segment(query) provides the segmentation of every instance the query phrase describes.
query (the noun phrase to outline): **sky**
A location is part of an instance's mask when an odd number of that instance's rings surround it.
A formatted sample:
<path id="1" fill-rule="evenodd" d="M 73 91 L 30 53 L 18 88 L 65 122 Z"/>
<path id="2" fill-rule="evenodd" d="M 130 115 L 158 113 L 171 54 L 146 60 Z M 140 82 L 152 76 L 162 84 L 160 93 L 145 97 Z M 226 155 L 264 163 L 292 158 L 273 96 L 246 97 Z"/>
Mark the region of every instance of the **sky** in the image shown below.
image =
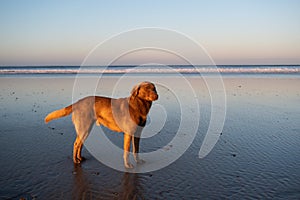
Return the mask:
<path id="1" fill-rule="evenodd" d="M 146 27 L 156 27 L 175 31 L 184 34 L 202 46 L 216 64 L 240 65 L 245 64 L 300 64 L 300 0 L 192 0 L 188 1 L 170 0 L 160 0 L 97 1 L 29 0 L 23 1 L 11 0 L 0 0 L 0 66 L 25 65 L 80 65 L 94 48 L 115 35 L 134 29 Z M 149 62 L 149 56 L 145 59 L 141 53 L 138 59 L 134 56 L 129 56 L 118 63 L 123 65 Z M 161 57 L 162 62 L 173 64 L 180 64 L 180 61 L 169 56 Z M 125 43 L 108 47 L 107 54 L 127 44 Z M 197 55 L 197 51 L 189 53 Z M 184 48 L 185 44 L 178 44 Z M 174 40 L 174 45 L 178 41 Z"/>

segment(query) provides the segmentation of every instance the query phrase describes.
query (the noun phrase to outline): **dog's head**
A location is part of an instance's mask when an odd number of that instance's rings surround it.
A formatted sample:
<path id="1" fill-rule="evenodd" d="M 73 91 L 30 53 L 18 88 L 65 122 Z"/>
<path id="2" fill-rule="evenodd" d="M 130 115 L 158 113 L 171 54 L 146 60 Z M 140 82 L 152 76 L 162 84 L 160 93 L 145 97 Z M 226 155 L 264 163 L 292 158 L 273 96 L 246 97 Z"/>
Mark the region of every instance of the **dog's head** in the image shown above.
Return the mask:
<path id="1" fill-rule="evenodd" d="M 154 84 L 150 82 L 143 82 L 133 88 L 131 92 L 131 96 L 140 98 L 141 99 L 148 101 L 154 101 L 158 99 L 158 95 Z"/>

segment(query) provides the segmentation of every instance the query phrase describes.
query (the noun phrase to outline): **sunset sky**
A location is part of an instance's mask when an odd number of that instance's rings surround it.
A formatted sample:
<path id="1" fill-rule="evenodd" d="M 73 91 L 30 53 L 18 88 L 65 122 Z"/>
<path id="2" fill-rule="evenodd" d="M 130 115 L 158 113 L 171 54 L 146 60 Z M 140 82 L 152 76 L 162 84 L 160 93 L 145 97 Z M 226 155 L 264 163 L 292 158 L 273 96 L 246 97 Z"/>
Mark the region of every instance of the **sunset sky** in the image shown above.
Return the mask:
<path id="1" fill-rule="evenodd" d="M 185 34 L 196 41 L 204 47 L 216 64 L 300 64 L 300 0 L 210 0 L 180 1 L 176 0 L 152 1 L 140 1 L 136 0 L 124 1 L 76 1 L 46 0 L 42 1 L 34 0 L 21 1 L 7 0 L 0 0 L 0 65 L 80 65 L 88 54 L 95 46 L 116 34 L 133 29 L 145 27 L 157 27 L 169 29 Z M 134 56 L 120 64 L 132 64 L 136 62 Z M 172 64 L 179 64 L 167 56 L 165 62 Z M 143 57 L 139 57 L 139 62 L 143 63 Z M 114 49 L 108 49 L 109 53 Z"/>

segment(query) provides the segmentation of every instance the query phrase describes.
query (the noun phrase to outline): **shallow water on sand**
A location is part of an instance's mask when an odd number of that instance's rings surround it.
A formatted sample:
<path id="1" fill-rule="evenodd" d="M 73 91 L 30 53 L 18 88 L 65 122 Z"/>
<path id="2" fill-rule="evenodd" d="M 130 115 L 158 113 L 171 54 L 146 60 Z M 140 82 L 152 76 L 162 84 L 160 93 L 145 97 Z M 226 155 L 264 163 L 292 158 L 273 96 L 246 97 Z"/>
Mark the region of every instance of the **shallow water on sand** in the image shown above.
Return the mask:
<path id="1" fill-rule="evenodd" d="M 46 114 L 56 109 L 69 105 L 72 101 L 72 93 L 74 78 L 70 77 L 55 78 L 51 77 L 1 77 L 0 85 L 0 199 L 7 199 L 161 199 L 270 199 L 300 199 L 300 127 L 299 123 L 300 115 L 300 78 L 247 78 L 239 77 L 224 78 L 227 97 L 227 110 L 224 128 L 217 143 L 208 156 L 202 159 L 198 158 L 199 150 L 208 127 L 210 116 L 210 101 L 207 89 L 201 81 L 192 77 L 187 78 L 196 90 L 200 103 L 201 122 L 195 139 L 190 147 L 178 160 L 166 167 L 157 171 L 147 173 L 135 174 L 116 171 L 100 163 L 84 148 L 83 155 L 87 160 L 80 165 L 73 165 L 72 158 L 72 151 L 75 133 L 70 116 L 47 124 L 43 120 Z M 152 151 L 165 145 L 174 137 L 174 133 L 178 128 L 178 105 L 172 101 L 173 96 L 167 92 L 162 92 L 162 88 L 158 88 L 161 103 L 165 101 L 170 102 L 170 107 L 166 109 L 168 113 L 166 124 L 159 134 L 143 140 L 141 144 L 142 152 Z M 122 145 L 122 135 L 106 131 L 110 139 L 118 145 Z M 116 95 L 123 96 L 130 93 L 131 88 L 124 84 L 124 91 L 116 91 Z M 114 83 L 116 77 L 108 77 L 101 80 L 108 85 Z M 99 95 L 110 95 L 109 87 L 102 89 Z M 167 151 L 174 146 L 168 146 L 163 150 Z M 82 92 L 82 96 L 90 94 Z"/>

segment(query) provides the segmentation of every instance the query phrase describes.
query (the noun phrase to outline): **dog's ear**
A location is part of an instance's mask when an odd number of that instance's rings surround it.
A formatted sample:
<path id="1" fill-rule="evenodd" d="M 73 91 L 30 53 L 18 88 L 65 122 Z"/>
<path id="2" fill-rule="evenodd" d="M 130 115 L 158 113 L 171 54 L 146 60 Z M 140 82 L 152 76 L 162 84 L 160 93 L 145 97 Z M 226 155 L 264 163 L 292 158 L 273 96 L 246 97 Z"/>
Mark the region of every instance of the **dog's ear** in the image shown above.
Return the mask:
<path id="1" fill-rule="evenodd" d="M 131 96 L 135 97 L 138 96 L 140 87 L 139 85 L 138 85 L 134 87 L 131 92 Z"/>

